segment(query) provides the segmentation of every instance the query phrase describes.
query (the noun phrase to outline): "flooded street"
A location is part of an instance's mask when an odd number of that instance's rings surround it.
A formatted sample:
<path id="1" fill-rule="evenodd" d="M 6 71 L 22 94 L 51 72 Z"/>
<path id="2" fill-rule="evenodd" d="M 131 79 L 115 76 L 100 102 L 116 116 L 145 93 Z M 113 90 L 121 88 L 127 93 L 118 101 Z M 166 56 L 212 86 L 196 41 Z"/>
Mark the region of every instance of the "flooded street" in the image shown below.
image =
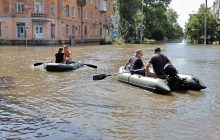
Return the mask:
<path id="1" fill-rule="evenodd" d="M 191 45 L 182 43 L 168 43 L 170 44 L 148 45 L 106 46 L 79 46 L 69 47 L 75 60 L 81 60 L 88 64 L 98 65 L 98 69 L 94 69 L 86 66 L 80 69 L 74 71 L 57 73 L 55 72 L 46 72 L 41 65 L 34 68 L 33 64 L 39 62 L 48 62 L 54 59 L 54 55 L 57 51 L 59 47 L 43 47 L 39 46 L 33 47 L 18 46 L 18 47 L 0 46 L 0 140 L 14 139 L 21 140 L 33 139 L 50 140 L 111 140 L 116 139 L 131 140 L 158 139 L 169 140 L 173 139 L 178 140 L 220 140 L 220 85 L 219 87 L 220 76 L 219 72 L 220 66 L 220 46 Z M 172 92 L 172 96 L 168 96 L 155 93 L 117 81 L 116 76 L 111 76 L 99 81 L 93 81 L 91 76 L 103 73 L 109 74 L 117 73 L 119 67 L 125 64 L 128 58 L 133 55 L 137 49 L 141 49 L 145 52 L 144 57 L 144 62 L 148 62 L 156 47 L 161 47 L 163 53 L 167 55 L 180 73 L 193 74 L 199 77 L 208 88 L 200 91 L 194 91 L 190 90 L 186 91 Z"/>

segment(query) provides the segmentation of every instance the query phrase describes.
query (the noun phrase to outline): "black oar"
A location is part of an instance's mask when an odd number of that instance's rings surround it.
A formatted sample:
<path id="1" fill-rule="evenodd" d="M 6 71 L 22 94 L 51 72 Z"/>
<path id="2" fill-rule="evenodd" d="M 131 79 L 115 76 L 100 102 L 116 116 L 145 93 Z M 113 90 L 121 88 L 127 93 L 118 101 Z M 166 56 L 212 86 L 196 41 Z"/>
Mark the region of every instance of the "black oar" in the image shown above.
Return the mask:
<path id="1" fill-rule="evenodd" d="M 97 68 L 97 66 L 96 65 L 88 64 L 83 64 L 85 65 L 92 68 Z M 73 63 L 77 63 L 74 61 L 69 61 L 69 64 Z"/>
<path id="2" fill-rule="evenodd" d="M 144 70 L 142 69 L 138 69 L 136 70 L 128 71 L 119 73 L 109 74 L 101 74 L 95 75 L 93 76 L 93 80 L 102 80 L 109 76 L 111 76 L 125 73 L 131 73 L 132 76 L 135 72 L 141 71 L 139 70 Z"/>
<path id="3" fill-rule="evenodd" d="M 97 68 L 97 66 L 90 64 L 83 64 L 85 65 L 92 68 Z"/>
<path id="4" fill-rule="evenodd" d="M 104 79 L 109 76 L 113 76 L 110 74 L 98 74 L 100 75 L 95 75 L 93 76 L 93 80 L 100 80 Z"/>
<path id="5" fill-rule="evenodd" d="M 34 62 L 34 66 L 38 66 L 43 64 L 45 63 L 39 62 L 35 63 Z"/>

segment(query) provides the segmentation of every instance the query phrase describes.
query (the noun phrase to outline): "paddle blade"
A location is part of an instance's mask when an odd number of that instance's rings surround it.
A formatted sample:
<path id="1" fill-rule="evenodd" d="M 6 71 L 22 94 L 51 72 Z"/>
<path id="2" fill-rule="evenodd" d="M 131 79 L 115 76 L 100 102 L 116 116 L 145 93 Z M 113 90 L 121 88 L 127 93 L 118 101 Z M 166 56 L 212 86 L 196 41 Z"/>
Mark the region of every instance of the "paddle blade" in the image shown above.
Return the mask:
<path id="1" fill-rule="evenodd" d="M 35 63 L 34 66 L 38 66 L 44 64 L 41 62 L 37 62 L 39 63 Z"/>
<path id="2" fill-rule="evenodd" d="M 97 68 L 97 66 L 90 64 L 83 64 L 85 65 L 92 68 Z"/>
<path id="3" fill-rule="evenodd" d="M 100 80 L 104 79 L 108 76 L 109 76 L 111 75 L 102 74 L 98 74 L 100 75 L 95 75 L 93 76 L 93 80 Z"/>

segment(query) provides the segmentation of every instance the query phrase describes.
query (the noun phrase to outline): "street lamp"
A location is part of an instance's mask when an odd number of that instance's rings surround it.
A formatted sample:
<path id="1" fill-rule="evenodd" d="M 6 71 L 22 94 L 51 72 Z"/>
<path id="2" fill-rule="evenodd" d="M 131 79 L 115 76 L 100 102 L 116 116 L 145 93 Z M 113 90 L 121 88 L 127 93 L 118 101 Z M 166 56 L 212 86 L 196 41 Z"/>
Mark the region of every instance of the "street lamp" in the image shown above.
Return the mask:
<path id="1" fill-rule="evenodd" d="M 143 41 L 143 35 L 144 37 L 143 30 L 143 16 L 142 17 L 141 22 L 140 35 L 140 42 L 142 45 Z M 146 5 L 143 1 L 143 0 L 142 1 L 142 10 L 141 8 L 142 14 L 144 15 L 143 11 L 143 7 Z"/>
<path id="2" fill-rule="evenodd" d="M 206 45 L 207 33 L 207 0 L 205 0 L 205 12 L 204 25 L 204 45 Z"/>

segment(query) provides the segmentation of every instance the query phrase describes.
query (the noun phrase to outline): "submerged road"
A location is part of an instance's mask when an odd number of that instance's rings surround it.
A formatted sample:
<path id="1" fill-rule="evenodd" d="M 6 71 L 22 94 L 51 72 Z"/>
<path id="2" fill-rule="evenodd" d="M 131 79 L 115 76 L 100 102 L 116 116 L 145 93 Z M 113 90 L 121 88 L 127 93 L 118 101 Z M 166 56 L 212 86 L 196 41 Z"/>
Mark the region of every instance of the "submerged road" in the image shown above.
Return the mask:
<path id="1" fill-rule="evenodd" d="M 168 43 L 166 44 L 110 46 L 78 46 L 70 47 L 74 59 L 83 61 L 89 64 L 97 65 L 99 69 L 93 69 L 86 66 L 80 69 L 73 71 L 60 73 L 46 72 L 42 66 L 34 67 L 33 64 L 37 62 L 47 62 L 52 60 L 59 47 L 45 47 L 43 46 L 31 47 L 20 46 L 16 47 L 11 46 L 9 47 L 0 46 L 0 140 L 17 139 L 68 140 L 77 139 L 88 140 L 111 140 L 116 139 L 131 140 L 136 139 L 141 140 L 145 139 L 182 140 L 211 140 L 220 140 L 220 85 L 219 87 L 220 76 L 219 72 L 220 66 L 220 46 L 191 45 L 182 43 Z M 116 73 L 121 65 L 124 65 L 128 58 L 133 55 L 138 48 L 144 50 L 144 62 L 147 62 L 153 53 L 156 47 L 161 47 L 164 54 L 168 56 L 180 73 L 193 74 L 199 77 L 208 88 L 200 91 L 186 91 L 172 92 L 172 96 L 167 96 L 158 94 L 117 81 L 115 76 L 108 77 L 99 81 L 93 81 L 92 76 L 96 74 L 107 73 Z"/>

